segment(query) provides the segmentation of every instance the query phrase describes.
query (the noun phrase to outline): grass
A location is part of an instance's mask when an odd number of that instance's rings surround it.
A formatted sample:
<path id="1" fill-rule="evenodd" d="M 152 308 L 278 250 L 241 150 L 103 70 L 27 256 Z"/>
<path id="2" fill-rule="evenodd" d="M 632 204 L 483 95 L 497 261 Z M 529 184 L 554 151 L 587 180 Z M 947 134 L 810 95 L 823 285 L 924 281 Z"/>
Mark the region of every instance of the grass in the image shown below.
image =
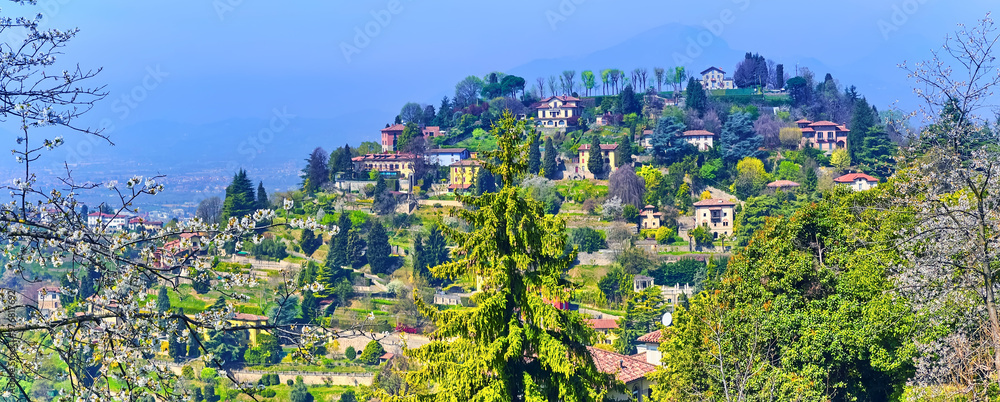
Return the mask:
<path id="1" fill-rule="evenodd" d="M 595 265 L 577 265 L 568 272 L 570 279 L 577 284 L 589 287 L 597 285 L 598 281 L 606 275 L 608 267 Z"/>

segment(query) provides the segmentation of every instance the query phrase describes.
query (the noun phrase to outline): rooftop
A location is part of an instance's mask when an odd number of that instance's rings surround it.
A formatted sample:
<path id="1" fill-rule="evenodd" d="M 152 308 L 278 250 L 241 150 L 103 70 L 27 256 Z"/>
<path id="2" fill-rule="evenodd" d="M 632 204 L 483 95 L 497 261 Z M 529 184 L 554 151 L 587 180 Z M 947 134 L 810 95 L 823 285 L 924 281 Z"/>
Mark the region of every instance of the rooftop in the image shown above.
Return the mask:
<path id="1" fill-rule="evenodd" d="M 659 344 L 663 340 L 661 330 L 658 330 L 651 332 L 641 336 L 637 340 L 637 342 L 644 343 L 654 343 Z"/>
<path id="2" fill-rule="evenodd" d="M 833 180 L 838 183 L 852 183 L 859 179 L 865 180 L 871 182 L 879 182 L 879 179 L 863 173 L 851 173 L 838 177 Z"/>
<path id="3" fill-rule="evenodd" d="M 715 134 L 706 130 L 689 130 L 684 132 L 683 131 L 682 136 L 715 136 Z"/>
<path id="4" fill-rule="evenodd" d="M 454 167 L 460 167 L 477 166 L 481 166 L 482 164 L 483 163 L 476 159 L 463 159 L 465 160 L 456 161 L 449 166 Z"/>
<path id="5" fill-rule="evenodd" d="M 608 374 L 614 374 L 618 380 L 624 383 L 628 383 L 644 377 L 649 373 L 655 370 L 656 366 L 632 357 L 592 347 L 587 347 L 588 351 L 591 355 L 596 366 L 601 372 Z"/>
<path id="6" fill-rule="evenodd" d="M 611 151 L 616 150 L 618 146 L 618 144 L 601 144 L 601 148 L 602 150 Z M 578 150 L 583 151 L 589 150 L 590 148 L 590 144 L 584 144 L 579 146 Z"/>
<path id="7" fill-rule="evenodd" d="M 702 75 L 714 70 L 718 71 L 723 74 L 725 74 L 725 71 L 717 67 L 712 66 L 705 70 L 700 73 Z"/>
<path id="8" fill-rule="evenodd" d="M 724 206 L 735 206 L 735 203 L 727 200 L 719 199 L 711 198 L 713 199 L 708 199 L 699 201 L 692 204 L 696 207 Z"/>
<path id="9" fill-rule="evenodd" d="M 619 327 L 616 320 L 610 319 L 588 319 L 587 322 L 592 328 L 600 330 L 609 329 L 618 329 Z"/>
<path id="10" fill-rule="evenodd" d="M 414 154 L 401 153 L 397 154 L 380 153 L 378 154 L 369 154 L 362 156 L 358 156 L 351 159 L 355 162 L 372 161 L 407 161 L 412 160 L 416 158 Z"/>
<path id="11" fill-rule="evenodd" d="M 767 184 L 767 187 L 775 188 L 788 187 L 796 187 L 800 186 L 800 184 L 792 181 L 786 180 L 778 180 Z"/>
<path id="12" fill-rule="evenodd" d="M 433 149 L 425 151 L 427 153 L 435 154 L 446 153 L 462 153 L 467 151 L 467 148 L 441 148 L 439 149 Z"/>

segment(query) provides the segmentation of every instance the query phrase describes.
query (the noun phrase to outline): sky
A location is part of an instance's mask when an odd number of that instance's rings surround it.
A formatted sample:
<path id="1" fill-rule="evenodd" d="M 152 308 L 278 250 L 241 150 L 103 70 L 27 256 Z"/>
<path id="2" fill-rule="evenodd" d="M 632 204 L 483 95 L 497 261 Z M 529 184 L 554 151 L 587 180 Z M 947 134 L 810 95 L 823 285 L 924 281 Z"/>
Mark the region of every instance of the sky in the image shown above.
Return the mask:
<path id="1" fill-rule="evenodd" d="M 36 6 L 5 5 L 0 11 L 5 16 L 42 13 L 45 27 L 81 29 L 60 60 L 103 70 L 94 83 L 106 84 L 109 95 L 88 116 L 93 122 L 112 121 L 115 149 L 68 135 L 69 151 L 54 158 L 72 158 L 84 145 L 129 155 L 111 158 L 116 161 L 170 151 L 183 158 L 191 148 L 219 149 L 219 140 L 230 144 L 216 157 L 229 160 L 225 167 L 241 166 L 265 172 L 271 167 L 254 164 L 264 159 L 240 156 L 242 148 L 280 115 L 291 117 L 300 130 L 278 131 L 265 152 L 287 160 L 284 151 L 303 157 L 317 145 L 329 150 L 346 142 L 377 141 L 379 131 L 407 101 L 438 105 L 442 96 L 453 96 L 454 84 L 468 75 L 484 76 L 492 71 L 521 71 L 526 81 L 565 70 L 675 66 L 680 56 L 702 53 L 687 60 L 689 72 L 716 65 L 731 71 L 739 59 L 743 52 L 756 52 L 785 65 L 791 74 L 797 64 L 833 74 L 843 85 L 851 84 L 882 109 L 897 101 L 905 108 L 917 107 L 899 62 L 925 59 L 959 23 L 973 24 L 987 13 L 996 1 L 884 0 L 793 1 L 729 0 L 707 1 L 612 1 L 588 0 L 478 1 L 363 0 L 345 1 L 159 0 L 39 0 Z M 173 127 L 193 133 L 179 144 L 159 145 Z"/>

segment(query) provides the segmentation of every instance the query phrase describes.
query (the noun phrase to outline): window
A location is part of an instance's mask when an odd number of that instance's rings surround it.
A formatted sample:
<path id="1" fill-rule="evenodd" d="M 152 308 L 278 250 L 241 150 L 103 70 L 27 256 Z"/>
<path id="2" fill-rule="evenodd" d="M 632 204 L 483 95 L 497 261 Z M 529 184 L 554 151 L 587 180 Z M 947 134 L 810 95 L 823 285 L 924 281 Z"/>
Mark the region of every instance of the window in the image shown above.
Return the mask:
<path id="1" fill-rule="evenodd" d="M 728 226 L 728 221 L 724 221 L 723 224 L 723 226 Z"/>

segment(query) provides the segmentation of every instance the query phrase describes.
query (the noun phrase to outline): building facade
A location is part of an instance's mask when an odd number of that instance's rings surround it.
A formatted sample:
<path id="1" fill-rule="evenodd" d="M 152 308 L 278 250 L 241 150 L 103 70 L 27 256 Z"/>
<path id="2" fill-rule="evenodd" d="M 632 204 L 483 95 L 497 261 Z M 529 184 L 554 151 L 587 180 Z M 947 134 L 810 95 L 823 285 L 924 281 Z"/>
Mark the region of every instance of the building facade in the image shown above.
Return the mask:
<path id="1" fill-rule="evenodd" d="M 847 186 L 855 191 L 862 191 L 874 188 L 878 185 L 879 179 L 863 173 L 851 173 L 833 179 L 836 184 Z"/>
<path id="2" fill-rule="evenodd" d="M 449 190 L 466 190 L 475 185 L 477 176 L 481 167 L 481 162 L 475 159 L 466 159 L 450 164 Z"/>
<path id="3" fill-rule="evenodd" d="M 381 144 L 383 153 L 398 151 L 397 146 L 398 137 L 401 136 L 405 128 L 405 124 L 395 124 L 381 130 Z M 439 126 L 423 126 L 420 128 L 425 140 L 430 140 L 436 137 L 447 135 L 444 131 L 441 130 Z"/>
<path id="4" fill-rule="evenodd" d="M 828 121 L 820 121 L 814 122 L 803 119 L 796 122 L 801 131 L 803 136 L 801 146 L 806 147 L 814 148 L 829 152 L 838 149 L 846 149 L 849 131 L 844 124 L 838 124 Z"/>
<path id="5" fill-rule="evenodd" d="M 575 97 L 562 95 L 564 96 L 551 96 L 539 102 L 534 108 L 537 112 L 536 125 L 543 128 L 564 128 L 574 126 L 584 108 L 579 103 L 581 100 Z"/>
<path id="6" fill-rule="evenodd" d="M 440 166 L 449 166 L 456 162 L 470 158 L 470 152 L 465 148 L 443 148 L 441 149 L 437 149 L 427 150 L 425 153 L 425 161 L 429 164 L 436 164 Z"/>
<path id="7" fill-rule="evenodd" d="M 369 172 L 374 170 L 379 172 L 384 176 L 406 178 L 410 177 L 413 173 L 415 164 L 417 157 L 413 154 L 393 154 L 384 153 L 380 154 L 369 154 L 352 158 L 356 172 Z"/>
<path id="8" fill-rule="evenodd" d="M 689 130 L 682 133 L 682 136 L 684 140 L 702 152 L 708 151 L 714 147 L 714 142 L 715 134 L 705 130 Z"/>
<path id="9" fill-rule="evenodd" d="M 610 171 L 617 170 L 617 144 L 601 144 L 601 152 L 606 165 L 610 166 Z M 579 146 L 578 151 L 580 165 L 586 173 L 590 174 L 588 166 L 590 157 L 590 144 L 584 144 Z"/>
<path id="10" fill-rule="evenodd" d="M 705 227 L 712 233 L 714 238 L 718 239 L 722 236 L 731 237 L 733 233 L 734 212 L 735 202 L 712 198 L 694 203 L 695 213 L 695 222 L 696 226 Z"/>
<path id="11" fill-rule="evenodd" d="M 48 317 L 53 313 L 62 309 L 60 297 L 61 291 L 59 287 L 53 286 L 46 286 L 39 289 L 37 293 L 37 308 L 39 309 L 43 316 Z"/>
<path id="12" fill-rule="evenodd" d="M 735 85 L 733 80 L 725 76 L 726 72 L 721 69 L 713 66 L 705 70 L 700 73 L 702 77 L 701 82 L 705 90 L 730 89 L 735 89 Z"/>
<path id="13" fill-rule="evenodd" d="M 656 212 L 654 205 L 646 205 L 641 212 L 640 217 L 640 229 L 658 229 L 662 224 L 662 212 Z"/>

